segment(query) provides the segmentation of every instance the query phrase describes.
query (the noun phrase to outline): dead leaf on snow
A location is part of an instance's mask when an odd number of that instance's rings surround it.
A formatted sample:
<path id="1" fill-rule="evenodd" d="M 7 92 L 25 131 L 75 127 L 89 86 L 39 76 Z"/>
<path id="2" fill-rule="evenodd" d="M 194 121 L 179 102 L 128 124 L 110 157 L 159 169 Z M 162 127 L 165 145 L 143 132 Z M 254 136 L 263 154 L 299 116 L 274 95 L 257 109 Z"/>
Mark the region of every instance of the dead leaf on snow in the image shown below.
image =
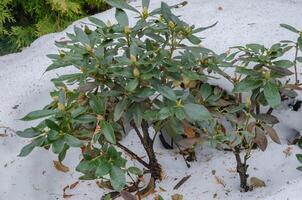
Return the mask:
<path id="1" fill-rule="evenodd" d="M 216 175 L 213 177 L 215 178 L 215 182 L 218 184 L 222 185 L 224 188 L 226 185 L 223 179 Z"/>
<path id="2" fill-rule="evenodd" d="M 250 180 L 250 185 L 256 188 L 259 187 L 265 187 L 266 185 L 264 181 L 256 177 L 251 177 Z"/>
<path id="3" fill-rule="evenodd" d="M 79 183 L 79 181 L 76 182 L 70 185 L 70 189 L 74 189 Z"/>
<path id="4" fill-rule="evenodd" d="M 179 194 L 175 194 L 171 196 L 172 198 L 172 200 L 183 200 L 183 195 Z"/>
<path id="5" fill-rule="evenodd" d="M 130 193 L 126 191 L 121 191 L 120 193 L 122 198 L 125 200 L 136 200 L 136 197 Z"/>
<path id="6" fill-rule="evenodd" d="M 282 152 L 284 153 L 286 157 L 290 156 L 292 153 L 292 148 L 293 147 L 289 146 Z"/>
<path id="7" fill-rule="evenodd" d="M 57 161 L 53 161 L 54 165 L 54 166 L 57 170 L 65 173 L 69 171 L 69 168 L 61 163 L 62 162 Z"/>

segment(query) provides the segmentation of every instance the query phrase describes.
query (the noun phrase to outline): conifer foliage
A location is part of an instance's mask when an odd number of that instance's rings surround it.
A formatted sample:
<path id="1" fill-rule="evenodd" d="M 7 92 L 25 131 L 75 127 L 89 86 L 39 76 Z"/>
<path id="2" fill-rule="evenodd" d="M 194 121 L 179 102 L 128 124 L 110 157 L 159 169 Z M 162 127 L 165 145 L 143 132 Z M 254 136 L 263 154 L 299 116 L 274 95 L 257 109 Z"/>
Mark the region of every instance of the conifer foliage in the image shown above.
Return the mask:
<path id="1" fill-rule="evenodd" d="M 24 47 L 28 46 L 33 40 L 42 35 L 53 32 L 61 31 L 68 25 L 74 21 L 85 16 L 93 14 L 108 9 L 109 7 L 104 0 L 29 0 L 0 0 L 0 55 L 19 51 Z"/>

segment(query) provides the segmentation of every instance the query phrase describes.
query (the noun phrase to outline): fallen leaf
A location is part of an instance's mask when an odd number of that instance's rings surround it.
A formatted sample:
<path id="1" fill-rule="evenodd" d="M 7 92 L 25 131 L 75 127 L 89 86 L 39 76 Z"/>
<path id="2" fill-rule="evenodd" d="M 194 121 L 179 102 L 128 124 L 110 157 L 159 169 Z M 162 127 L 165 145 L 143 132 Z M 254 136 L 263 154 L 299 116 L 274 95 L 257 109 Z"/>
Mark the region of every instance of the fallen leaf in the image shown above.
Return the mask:
<path id="1" fill-rule="evenodd" d="M 70 185 L 70 189 L 74 189 L 79 183 L 78 181 Z"/>
<path id="2" fill-rule="evenodd" d="M 293 147 L 289 146 L 282 152 L 284 153 L 286 157 L 290 156 L 292 153 L 292 148 Z"/>
<path id="3" fill-rule="evenodd" d="M 162 192 L 166 192 L 167 190 L 160 186 L 159 185 L 159 190 Z"/>
<path id="4" fill-rule="evenodd" d="M 222 185 L 224 188 L 226 185 L 223 179 L 216 175 L 213 177 L 215 178 L 215 182 L 218 184 Z"/>
<path id="5" fill-rule="evenodd" d="M 191 128 L 186 126 L 184 128 L 184 132 L 187 137 L 190 138 L 194 138 L 196 134 L 195 135 L 195 131 Z"/>
<path id="6" fill-rule="evenodd" d="M 179 194 L 175 194 L 171 196 L 172 198 L 172 200 L 183 200 L 183 195 Z"/>
<path id="7" fill-rule="evenodd" d="M 62 162 L 57 161 L 53 161 L 54 165 L 54 166 L 57 170 L 65 173 L 69 171 L 69 168 L 61 163 Z"/>
<path id="8" fill-rule="evenodd" d="M 63 194 L 63 198 L 65 199 L 70 198 L 74 195 L 67 194 Z"/>
<path id="9" fill-rule="evenodd" d="M 250 180 L 250 185 L 256 188 L 259 187 L 265 187 L 266 185 L 264 181 L 256 177 L 251 177 Z"/>
<path id="10" fill-rule="evenodd" d="M 111 185 L 110 181 L 96 181 L 97 186 L 103 189 L 108 189 L 112 190 L 113 189 Z"/>

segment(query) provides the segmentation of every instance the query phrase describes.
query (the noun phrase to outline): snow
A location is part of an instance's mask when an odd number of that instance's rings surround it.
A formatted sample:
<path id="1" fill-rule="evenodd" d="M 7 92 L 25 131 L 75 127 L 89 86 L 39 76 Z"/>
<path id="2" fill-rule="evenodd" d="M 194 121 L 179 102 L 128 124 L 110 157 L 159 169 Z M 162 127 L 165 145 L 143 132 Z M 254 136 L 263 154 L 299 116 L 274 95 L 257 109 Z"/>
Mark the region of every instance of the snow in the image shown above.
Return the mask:
<path id="1" fill-rule="evenodd" d="M 255 151 L 249 161 L 249 174 L 265 181 L 267 186 L 263 188 L 256 188 L 253 192 L 239 193 L 239 180 L 236 173 L 232 172 L 235 167 L 235 160 L 232 154 L 211 149 L 205 146 L 197 151 L 197 162 L 191 163 L 192 167 L 188 170 L 181 156 L 174 152 L 163 149 L 157 141 L 156 150 L 158 158 L 164 169 L 166 178 L 157 185 L 168 191 L 160 193 L 165 199 L 169 199 L 172 194 L 178 193 L 184 195 L 184 199 L 217 199 L 236 200 L 243 199 L 247 200 L 262 199 L 270 200 L 299 199 L 302 183 L 302 174 L 295 169 L 299 164 L 294 155 L 302 151 L 294 146 L 286 145 L 286 139 L 293 129 L 300 129 L 299 122 L 301 113 L 294 117 L 288 109 L 287 111 L 277 113 L 281 122 L 277 127 L 283 141 L 283 145 L 278 145 L 271 142 L 266 152 Z M 218 52 L 224 52 L 231 46 L 249 43 L 259 43 L 270 45 L 283 39 L 294 39 L 295 35 L 279 27 L 279 23 L 287 23 L 297 27 L 302 27 L 302 1 L 296 0 L 243 0 L 239 1 L 231 0 L 188 0 L 188 5 L 183 8 L 175 9 L 176 13 L 182 15 L 184 20 L 197 26 L 206 26 L 218 21 L 218 26 L 201 34 L 206 38 L 203 45 Z M 0 57 L 0 134 L 4 133 L 2 126 L 10 127 L 15 130 L 24 129 L 32 124 L 18 120 L 28 112 L 40 108 L 50 101 L 49 92 L 53 87 L 49 80 L 58 73 L 71 71 L 74 69 L 65 69 L 54 72 L 43 74 L 50 61 L 45 55 L 57 52 L 54 42 L 64 37 L 66 32 L 71 32 L 74 25 L 80 26 L 84 22 L 88 22 L 86 18 L 76 22 L 61 33 L 55 33 L 44 36 L 38 39 L 29 47 L 18 53 Z M 61 173 L 54 169 L 52 162 L 57 157 L 47 150 L 37 149 L 26 158 L 16 157 L 20 150 L 28 141 L 16 137 L 13 131 L 7 131 L 8 137 L 0 136 L 0 200 L 44 200 L 63 199 L 63 188 L 77 181 L 80 174 L 73 170 L 80 159 L 78 150 L 69 151 L 64 164 L 70 167 L 70 173 Z M 73 194 L 71 200 L 88 199 L 99 199 L 104 192 L 96 186 L 95 182 L 82 182 L 72 190 L 67 190 L 67 194 Z M 139 154 L 144 155 L 134 135 L 130 133 L 124 143 Z M 106 21 L 109 19 L 113 21 L 114 11 L 110 10 L 94 16 Z M 192 175 L 190 179 L 177 190 L 172 190 L 177 182 L 186 175 Z M 216 171 L 216 176 L 223 180 L 225 187 L 216 183 L 212 170 Z M 153 9 L 161 3 L 157 0 L 152 0 L 150 5 Z M 224 81 L 219 80 L 219 85 L 230 88 Z M 167 4 L 175 4 L 181 1 L 167 0 Z M 285 150 L 290 149 L 291 155 L 286 156 Z M 140 4 L 133 1 L 134 6 Z"/>

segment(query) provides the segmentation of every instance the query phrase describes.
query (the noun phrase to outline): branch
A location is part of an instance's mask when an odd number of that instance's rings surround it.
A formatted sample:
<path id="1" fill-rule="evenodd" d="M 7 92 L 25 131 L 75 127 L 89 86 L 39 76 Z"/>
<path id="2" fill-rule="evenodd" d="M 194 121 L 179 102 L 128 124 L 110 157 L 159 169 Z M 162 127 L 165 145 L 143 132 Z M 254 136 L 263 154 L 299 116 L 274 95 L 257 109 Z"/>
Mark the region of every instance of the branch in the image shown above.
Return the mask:
<path id="1" fill-rule="evenodd" d="M 132 151 L 126 147 L 121 144 L 122 143 L 117 143 L 117 146 L 129 154 L 144 166 L 149 169 L 150 167 L 148 164 L 137 155 Z"/>

